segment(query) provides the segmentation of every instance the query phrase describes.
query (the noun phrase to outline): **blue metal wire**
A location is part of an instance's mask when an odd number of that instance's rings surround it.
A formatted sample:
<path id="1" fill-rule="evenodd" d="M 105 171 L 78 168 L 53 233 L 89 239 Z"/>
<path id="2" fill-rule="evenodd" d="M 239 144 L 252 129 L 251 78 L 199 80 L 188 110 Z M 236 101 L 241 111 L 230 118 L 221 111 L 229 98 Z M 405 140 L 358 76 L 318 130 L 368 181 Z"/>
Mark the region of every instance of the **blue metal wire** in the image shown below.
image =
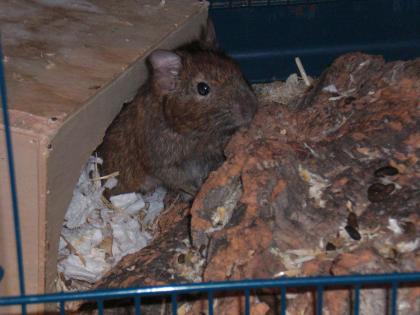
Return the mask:
<path id="1" fill-rule="evenodd" d="M 316 314 L 318 315 L 322 315 L 323 305 L 323 293 L 324 289 L 323 286 L 317 286 L 317 296 L 316 300 L 317 310 Z"/>
<path id="2" fill-rule="evenodd" d="M 249 315 L 250 313 L 250 289 L 245 289 L 245 315 Z"/>
<path id="3" fill-rule="evenodd" d="M 61 301 L 60 302 L 60 315 L 65 315 L 65 302 Z"/>
<path id="4" fill-rule="evenodd" d="M 208 315 L 213 315 L 213 292 L 209 292 L 208 295 Z"/>
<path id="5" fill-rule="evenodd" d="M 249 0 L 210 0 L 210 9 L 231 9 L 235 8 L 258 7 L 275 6 L 306 5 L 315 4 L 329 2 L 333 2 L 338 0 L 286 0 L 288 1 L 280 0 L 259 0 L 255 1 Z"/>
<path id="6" fill-rule="evenodd" d="M 360 285 L 355 285 L 354 292 L 354 307 L 353 305 L 354 313 L 352 314 L 356 315 L 359 315 L 360 301 Z"/>
<path id="7" fill-rule="evenodd" d="M 172 313 L 172 315 L 176 315 L 177 313 L 177 296 L 176 294 L 172 294 L 171 297 Z"/>
<path id="8" fill-rule="evenodd" d="M 397 313 L 397 308 L 398 290 L 398 283 L 397 281 L 393 281 L 392 283 L 391 292 L 391 315 L 396 315 Z"/>
<path id="9" fill-rule="evenodd" d="M 135 303 L 135 314 L 137 315 L 141 315 L 141 298 L 138 296 L 137 295 L 134 299 Z"/>
<path id="10" fill-rule="evenodd" d="M 281 289 L 281 315 L 286 315 L 287 301 L 286 291 L 286 287 L 284 286 L 282 286 Z"/>
<path id="11" fill-rule="evenodd" d="M 98 313 L 99 315 L 103 315 L 104 313 L 104 305 L 103 300 L 99 299 L 97 299 Z"/>
<path id="12" fill-rule="evenodd" d="M 234 291 L 249 289 L 278 288 L 283 286 L 289 288 L 306 288 L 322 286 L 344 286 L 367 285 L 390 285 L 394 282 L 401 284 L 412 284 L 420 286 L 420 272 L 415 272 L 411 273 L 399 273 L 383 274 L 361 275 L 307 277 L 258 280 L 249 280 L 217 282 L 182 284 L 178 284 L 162 286 L 150 286 L 139 288 L 114 289 L 78 292 L 52 293 L 54 294 L 0 297 L 0 306 L 25 304 L 55 303 L 60 300 L 65 301 L 83 300 L 132 298 L 135 296 L 147 297 L 145 296 L 159 296 L 175 294 L 179 295 L 181 294 L 205 292 Z"/>
<path id="13" fill-rule="evenodd" d="M 16 250 L 19 280 L 19 289 L 21 295 L 25 295 L 25 287 L 24 272 L 22 248 L 18 203 L 15 174 L 13 150 L 9 119 L 7 101 L 6 85 L 3 61 L 3 50 L 1 44 L 1 37 L 0 40 L 0 90 L 2 107 L 3 121 L 5 133 L 6 147 L 7 153 L 11 195 L 14 226 L 16 245 Z M 22 314 L 26 315 L 26 305 L 22 304 Z"/>

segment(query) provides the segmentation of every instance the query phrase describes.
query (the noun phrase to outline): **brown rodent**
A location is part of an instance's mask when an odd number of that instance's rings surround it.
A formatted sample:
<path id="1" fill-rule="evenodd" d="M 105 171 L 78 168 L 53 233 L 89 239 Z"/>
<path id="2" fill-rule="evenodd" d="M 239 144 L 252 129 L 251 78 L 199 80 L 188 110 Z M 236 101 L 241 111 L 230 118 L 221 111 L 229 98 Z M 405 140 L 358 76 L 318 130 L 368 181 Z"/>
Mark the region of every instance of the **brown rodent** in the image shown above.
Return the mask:
<path id="1" fill-rule="evenodd" d="M 102 144 L 98 149 L 98 155 L 104 159 L 103 174 L 119 171 L 118 184 L 107 195 L 136 191 L 146 192 L 161 184 L 174 191 L 187 193 L 191 197 L 195 195 L 210 171 L 218 167 L 224 159 L 223 149 L 227 141 L 238 128 L 249 123 L 254 116 L 257 106 L 257 100 L 252 90 L 234 61 L 221 53 L 211 49 L 204 48 L 200 41 L 172 51 L 156 50 L 148 57 L 151 75 L 147 83 L 141 88 L 132 102 L 124 106 L 120 113 L 107 130 Z"/>

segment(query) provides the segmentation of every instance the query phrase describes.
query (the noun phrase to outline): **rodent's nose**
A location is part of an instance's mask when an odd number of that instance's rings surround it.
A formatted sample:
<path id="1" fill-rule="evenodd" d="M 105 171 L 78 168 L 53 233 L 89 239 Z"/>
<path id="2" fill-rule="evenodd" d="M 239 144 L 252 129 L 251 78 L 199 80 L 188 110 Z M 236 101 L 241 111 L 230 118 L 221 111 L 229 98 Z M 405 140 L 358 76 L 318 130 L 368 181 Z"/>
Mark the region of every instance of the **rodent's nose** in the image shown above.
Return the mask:
<path id="1" fill-rule="evenodd" d="M 256 112 L 257 108 L 257 99 L 255 95 L 252 91 L 249 91 L 248 95 L 244 98 L 244 102 L 240 105 L 240 110 L 245 124 L 250 123 L 254 116 Z"/>
<path id="2" fill-rule="evenodd" d="M 252 120 L 256 112 L 258 103 L 256 96 L 249 86 L 245 84 L 238 84 L 234 93 L 230 94 L 231 102 L 231 112 L 233 120 L 233 126 L 237 128 L 244 125 L 248 125 Z"/>

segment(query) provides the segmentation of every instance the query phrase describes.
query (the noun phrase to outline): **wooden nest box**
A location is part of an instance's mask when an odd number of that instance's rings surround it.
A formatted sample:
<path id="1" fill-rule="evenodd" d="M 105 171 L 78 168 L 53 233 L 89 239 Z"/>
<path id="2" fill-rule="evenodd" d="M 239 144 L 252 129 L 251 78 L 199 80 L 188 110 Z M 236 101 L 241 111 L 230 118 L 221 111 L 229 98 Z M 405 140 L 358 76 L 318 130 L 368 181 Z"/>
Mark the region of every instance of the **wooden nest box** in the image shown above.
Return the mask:
<path id="1" fill-rule="evenodd" d="M 137 1 L 75 1 L 51 3 L 18 1 L 3 1 L 0 5 L 0 23 L 8 92 L 9 113 L 11 122 L 20 212 L 26 287 L 26 293 L 35 294 L 54 291 L 57 272 L 57 255 L 59 238 L 64 216 L 82 167 L 90 155 L 101 142 L 106 129 L 118 113 L 124 103 L 130 100 L 147 77 L 145 58 L 156 48 L 170 49 L 197 38 L 207 18 L 207 3 L 194 0 L 166 1 L 141 0 Z M 4 126 L 0 124 L 0 264 L 5 270 L 5 277 L 0 283 L 0 296 L 19 294 L 17 266 L 11 200 L 4 139 Z"/>

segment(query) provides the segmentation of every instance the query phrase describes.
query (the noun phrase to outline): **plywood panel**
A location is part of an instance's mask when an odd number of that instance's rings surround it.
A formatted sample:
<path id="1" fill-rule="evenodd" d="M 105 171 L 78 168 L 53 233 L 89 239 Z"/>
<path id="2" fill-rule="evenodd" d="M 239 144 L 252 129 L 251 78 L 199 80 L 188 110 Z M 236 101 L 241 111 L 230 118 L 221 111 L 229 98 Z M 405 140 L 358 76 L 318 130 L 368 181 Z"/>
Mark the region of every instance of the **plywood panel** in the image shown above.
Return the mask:
<path id="1" fill-rule="evenodd" d="M 196 0 L 163 1 L 159 0 L 45 0 L 34 1 L 17 0 L 0 2 L 0 25 L 6 61 L 5 65 L 8 83 L 11 108 L 44 117 L 59 117 L 63 119 L 83 107 L 86 101 L 97 93 L 98 89 L 107 85 L 111 79 L 115 78 L 164 38 L 175 31 L 193 16 L 205 9 L 206 4 Z"/>
<path id="2" fill-rule="evenodd" d="M 40 189 L 38 180 L 40 175 L 38 166 L 39 160 L 38 150 L 39 142 L 37 136 L 33 136 L 17 132 L 13 132 L 13 138 L 16 174 L 16 181 L 18 192 L 18 201 L 20 212 L 22 243 L 24 261 L 26 292 L 34 294 L 38 292 L 43 288 L 44 268 L 44 261 L 40 244 L 44 239 L 45 230 L 39 216 L 41 205 L 38 197 L 38 193 Z M 17 256 L 15 246 L 15 239 L 10 192 L 9 180 L 5 148 L 4 130 L 0 129 L 0 250 L 0 264 L 5 270 L 5 275 L 3 279 L 0 283 L 0 296 L 7 295 L 15 295 L 19 294 L 17 263 Z M 0 309 L 0 314 L 10 313 L 10 310 Z"/>

